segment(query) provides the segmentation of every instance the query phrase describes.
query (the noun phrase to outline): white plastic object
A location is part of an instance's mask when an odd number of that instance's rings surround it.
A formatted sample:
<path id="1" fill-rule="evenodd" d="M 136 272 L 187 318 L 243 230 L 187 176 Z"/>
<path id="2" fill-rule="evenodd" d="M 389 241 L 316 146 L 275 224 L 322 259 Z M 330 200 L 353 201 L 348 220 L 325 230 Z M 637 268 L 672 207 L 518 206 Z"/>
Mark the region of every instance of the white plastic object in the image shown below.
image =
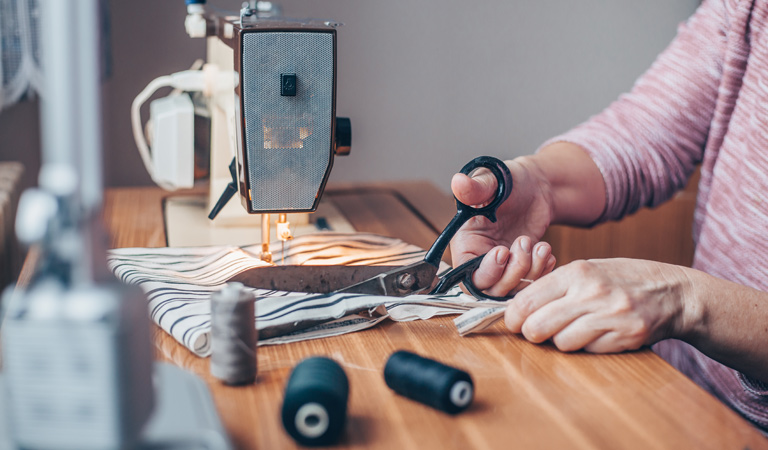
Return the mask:
<path id="1" fill-rule="evenodd" d="M 216 64 L 205 64 L 202 69 L 204 86 L 203 93 L 206 97 L 211 97 L 217 93 L 231 91 L 238 85 L 239 81 L 237 72 L 230 70 L 221 70 Z"/>
<path id="2" fill-rule="evenodd" d="M 224 29 L 223 33 L 224 37 L 228 39 L 232 39 L 234 35 L 234 30 L 233 26 L 230 22 L 226 22 L 224 25 Z"/>
<path id="3" fill-rule="evenodd" d="M 160 77 L 150 82 L 144 90 L 136 96 L 132 104 L 131 110 L 132 132 L 145 168 L 159 186 L 167 190 L 174 190 L 180 187 L 164 181 L 162 177 L 155 177 L 155 172 L 149 146 L 142 129 L 141 112 L 141 106 L 159 89 L 165 87 L 171 87 L 180 91 L 193 92 L 202 92 L 205 96 L 210 97 L 216 92 L 234 89 L 238 81 L 236 73 L 232 71 L 223 71 L 212 65 L 205 65 L 202 70 L 188 70 Z M 163 131 L 154 126 L 153 131 L 156 136 Z"/>
<path id="4" fill-rule="evenodd" d="M 141 113 L 141 106 L 159 89 L 165 87 L 173 87 L 180 90 L 197 91 L 203 91 L 205 85 L 203 72 L 199 70 L 190 70 L 171 75 L 159 77 L 148 84 L 146 88 L 135 98 L 132 104 L 131 111 L 132 130 L 136 144 L 146 170 L 157 184 L 161 187 L 167 190 L 174 190 L 178 187 L 171 184 L 155 178 L 155 172 L 149 147 L 142 129 Z M 159 130 L 155 129 L 153 133 L 157 134 Z"/>
<path id="5" fill-rule="evenodd" d="M 30 245 L 41 242 L 44 238 L 46 234 L 51 220 L 58 214 L 59 210 L 58 204 L 56 198 L 51 194 L 41 189 L 36 189 L 32 188 L 23 192 L 19 201 L 18 211 L 16 216 L 15 229 L 19 241 L 26 245 Z"/>
<path id="6" fill-rule="evenodd" d="M 150 103 L 150 114 L 153 132 L 152 154 L 153 180 L 159 184 L 167 184 L 176 188 L 192 188 L 194 181 L 194 106 L 188 95 L 181 94 L 155 100 Z"/>
<path id="7" fill-rule="evenodd" d="M 191 4 L 187 6 L 187 15 L 185 19 L 185 28 L 188 35 L 192 38 L 203 38 L 207 36 L 207 25 L 206 20 L 203 15 L 204 9 L 202 4 Z"/>
<path id="8" fill-rule="evenodd" d="M 184 70 L 186 71 L 177 72 L 170 75 L 170 85 L 175 88 L 184 91 L 203 91 L 206 85 L 205 74 L 198 70 Z"/>

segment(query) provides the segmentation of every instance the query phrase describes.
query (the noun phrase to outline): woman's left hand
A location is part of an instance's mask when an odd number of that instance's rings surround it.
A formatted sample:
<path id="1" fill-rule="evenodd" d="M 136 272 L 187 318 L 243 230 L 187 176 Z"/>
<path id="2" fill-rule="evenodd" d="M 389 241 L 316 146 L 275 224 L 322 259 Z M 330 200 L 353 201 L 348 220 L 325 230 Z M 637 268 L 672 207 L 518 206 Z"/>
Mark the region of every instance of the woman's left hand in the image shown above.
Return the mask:
<path id="1" fill-rule="evenodd" d="M 613 259 L 576 261 L 559 268 L 520 291 L 510 303 L 505 314 L 506 325 L 513 333 L 520 333 L 531 342 L 538 343 L 551 340 L 560 351 L 584 350 L 597 353 L 610 353 L 637 349 L 663 339 L 683 336 L 686 326 L 684 318 L 686 295 L 692 289 L 685 268 L 651 261 L 617 258 Z"/>

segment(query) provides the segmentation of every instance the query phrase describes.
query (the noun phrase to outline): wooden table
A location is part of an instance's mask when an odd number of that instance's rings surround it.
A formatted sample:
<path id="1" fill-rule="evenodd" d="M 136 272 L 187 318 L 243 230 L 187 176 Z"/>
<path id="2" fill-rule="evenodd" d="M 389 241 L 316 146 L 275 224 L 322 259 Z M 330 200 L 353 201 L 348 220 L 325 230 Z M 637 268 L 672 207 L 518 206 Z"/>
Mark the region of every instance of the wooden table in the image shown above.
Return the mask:
<path id="1" fill-rule="evenodd" d="M 155 328 L 156 357 L 193 371 L 208 383 L 220 414 L 234 444 L 239 448 L 289 449 L 297 446 L 283 430 L 279 416 L 284 386 L 293 366 L 304 357 L 325 354 L 342 364 L 351 382 L 347 426 L 338 448 L 404 449 L 531 448 L 558 449 L 598 448 L 755 449 L 768 447 L 768 441 L 745 421 L 648 350 L 617 355 L 563 354 L 549 344 L 535 345 L 507 332 L 500 322 L 479 336 L 459 337 L 449 317 L 404 323 L 387 322 L 368 330 L 334 338 L 258 348 L 258 383 L 244 387 L 225 387 L 209 375 L 209 361 L 195 356 L 159 328 Z M 455 211 L 452 199 L 428 183 L 394 183 L 373 185 L 330 187 L 326 192 L 357 229 L 397 237 L 426 248 Z M 469 410 L 457 416 L 449 416 L 394 394 L 384 383 L 382 372 L 387 357 L 396 349 L 406 349 L 470 371 L 476 386 L 476 399 Z M 166 245 L 160 204 L 166 193 L 154 188 L 123 188 L 108 190 L 104 212 L 113 247 L 143 246 L 154 247 Z M 20 281 L 30 276 L 26 269 Z"/>

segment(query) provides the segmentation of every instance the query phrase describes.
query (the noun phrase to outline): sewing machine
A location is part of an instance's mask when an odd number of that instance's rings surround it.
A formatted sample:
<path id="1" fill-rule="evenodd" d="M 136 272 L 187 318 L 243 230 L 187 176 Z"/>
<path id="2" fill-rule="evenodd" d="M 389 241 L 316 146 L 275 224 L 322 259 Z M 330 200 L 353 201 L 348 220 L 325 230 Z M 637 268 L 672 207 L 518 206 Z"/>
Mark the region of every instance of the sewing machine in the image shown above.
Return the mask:
<path id="1" fill-rule="evenodd" d="M 251 244 L 260 242 L 254 230 L 261 229 L 262 259 L 271 260 L 269 243 L 276 239 L 284 242 L 293 236 L 292 225 L 299 233 L 315 229 L 306 213 L 320 211 L 318 215 L 331 219 L 333 228 L 339 231 L 353 231 L 332 206 L 320 203 L 336 155 L 346 155 L 350 152 L 351 136 L 350 119 L 336 117 L 336 28 L 339 24 L 331 21 L 287 19 L 280 17 L 279 7 L 270 2 L 250 2 L 237 14 L 205 12 L 202 0 L 188 1 L 187 32 L 194 38 L 207 38 L 207 62 L 205 69 L 222 73 L 233 72 L 234 84 L 210 90 L 206 97 L 210 123 L 210 179 L 208 196 L 204 207 L 198 199 L 172 199 L 166 205 L 166 219 L 169 231 L 169 245 L 234 244 Z M 240 201 L 229 201 L 236 194 Z M 270 231 L 274 223 L 276 232 Z"/>

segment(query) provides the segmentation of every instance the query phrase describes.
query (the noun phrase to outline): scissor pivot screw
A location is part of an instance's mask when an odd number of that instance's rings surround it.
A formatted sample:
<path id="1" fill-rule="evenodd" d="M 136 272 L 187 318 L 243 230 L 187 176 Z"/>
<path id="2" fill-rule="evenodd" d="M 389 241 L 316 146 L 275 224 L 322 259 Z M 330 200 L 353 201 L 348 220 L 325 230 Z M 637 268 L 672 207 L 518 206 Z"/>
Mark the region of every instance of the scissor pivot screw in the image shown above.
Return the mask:
<path id="1" fill-rule="evenodd" d="M 410 273 L 403 273 L 398 276 L 397 281 L 397 288 L 405 291 L 410 290 L 414 285 L 417 279 Z"/>

